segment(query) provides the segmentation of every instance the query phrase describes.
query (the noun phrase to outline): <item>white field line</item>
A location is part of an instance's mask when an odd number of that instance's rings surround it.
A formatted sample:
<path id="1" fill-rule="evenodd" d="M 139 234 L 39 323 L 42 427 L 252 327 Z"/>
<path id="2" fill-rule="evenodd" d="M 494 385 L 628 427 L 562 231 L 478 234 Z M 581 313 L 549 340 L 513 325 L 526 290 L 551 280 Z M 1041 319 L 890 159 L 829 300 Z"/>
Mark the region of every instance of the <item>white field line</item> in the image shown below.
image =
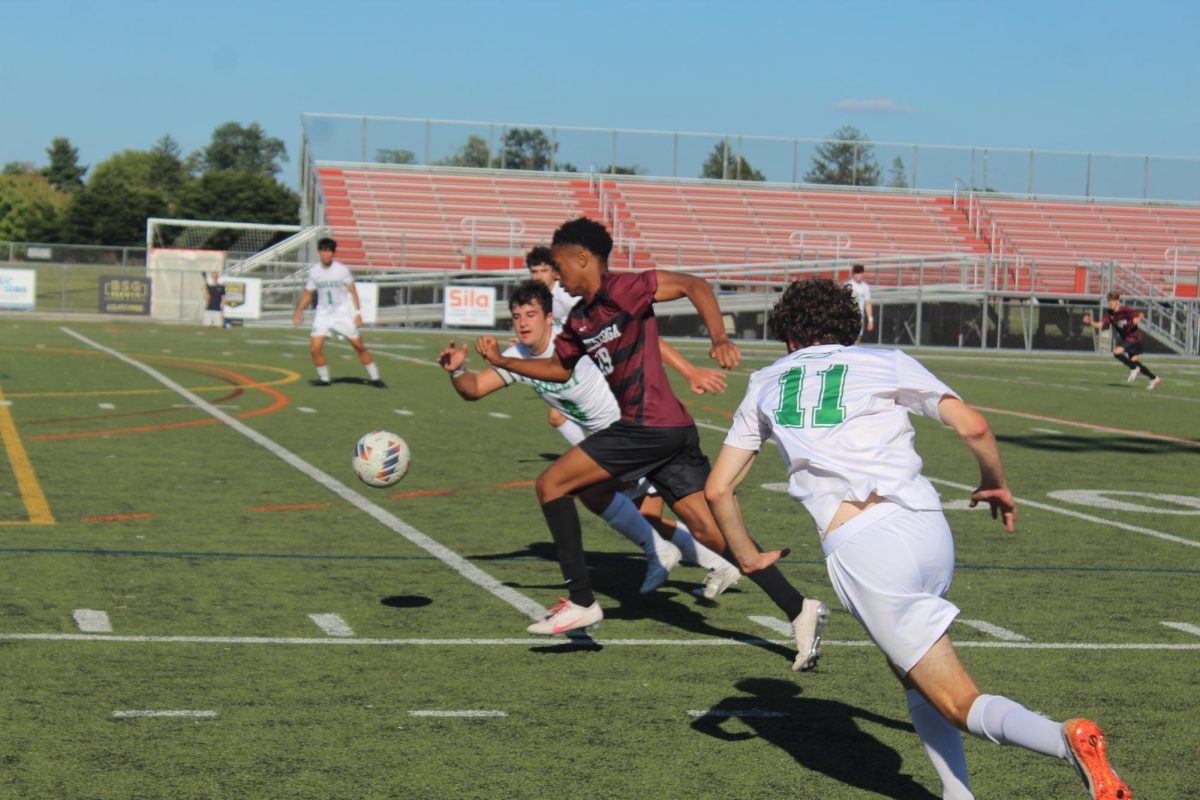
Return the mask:
<path id="1" fill-rule="evenodd" d="M 1035 427 L 1031 429 L 1032 431 L 1051 435 L 1060 435 L 1063 433 L 1061 431 L 1054 429 Z"/>
<path id="2" fill-rule="evenodd" d="M 542 646 L 546 643 L 566 645 L 575 643 L 567 638 L 425 639 L 262 637 L 163 636 L 135 635 L 0 633 L 0 641 L 45 641 L 129 643 L 142 644 L 178 644 L 323 646 L 448 647 L 512 646 L 525 647 Z M 954 646 L 961 648 L 1086 651 L 1200 651 L 1200 643 L 1127 643 L 956 641 Z M 710 647 L 763 645 L 769 644 L 794 646 L 794 640 L 773 640 L 753 638 L 735 639 L 719 638 L 697 639 L 609 639 L 589 638 L 583 642 L 607 647 Z M 872 640 L 836 640 L 822 639 L 822 647 L 874 647 Z"/>
<path id="3" fill-rule="evenodd" d="M 776 633 L 790 636 L 794 636 L 794 632 L 791 624 L 783 620 L 772 617 L 755 615 L 747 617 L 752 621 L 769 629 Z"/>
<path id="4" fill-rule="evenodd" d="M 503 718 L 508 716 L 506 712 L 499 710 L 473 710 L 451 711 L 427 710 L 409 710 L 408 715 L 414 717 L 449 718 Z"/>
<path id="5" fill-rule="evenodd" d="M 461 556 L 364 497 L 352 489 L 278 444 L 152 368 L 113 349 L 92 341 L 70 329 L 63 327 L 64 332 L 87 345 L 106 353 L 144 372 L 185 398 L 193 404 L 265 449 L 366 514 L 440 560 L 463 577 L 512 606 L 533 620 L 544 619 L 545 611 L 543 606 L 502 583 Z"/>
<path id="6" fill-rule="evenodd" d="M 106 612 L 98 610 L 86 609 L 74 609 L 71 616 L 79 630 L 84 633 L 108 633 L 112 631 L 111 623 Z"/>
<path id="7" fill-rule="evenodd" d="M 303 407 L 297 406 L 296 409 L 299 412 L 308 414 L 317 413 L 317 410 L 310 407 Z"/>
<path id="8" fill-rule="evenodd" d="M 321 613 L 317 614 L 309 614 L 308 617 L 323 631 L 330 636 L 343 637 L 351 637 L 355 635 L 353 631 L 345 621 L 338 614 L 332 613 Z"/>
<path id="9" fill-rule="evenodd" d="M 985 633 L 1003 641 L 1029 641 L 1027 637 L 1012 631 L 985 621 L 958 618 L 957 622 Z"/>
<path id="10" fill-rule="evenodd" d="M 1057 388 L 1072 392 L 1079 392 L 1081 387 L 1077 384 L 1057 383 L 1018 377 L 1006 377 L 968 373 L 940 372 L 939 376 L 953 377 L 965 380 L 978 380 L 1009 383 L 1014 384 L 1028 384 L 1042 387 Z M 1200 402 L 1200 398 L 1170 394 L 1160 391 L 1148 392 L 1143 389 L 1142 396 L 1196 403 Z M 1119 393 L 1126 397 L 1136 396 L 1136 392 L 1131 395 L 1129 388 L 1089 385 L 1086 390 L 1090 393 Z"/>
<path id="11" fill-rule="evenodd" d="M 1200 547 L 1200 541 L 1177 536 L 1147 528 L 1104 518 L 1085 513 L 1022 498 L 1015 498 L 1018 509 L 1022 506 L 1032 507 L 1088 521 L 1097 524 L 1105 525 L 1193 547 Z M 941 479 L 925 476 L 932 482 L 969 492 L 973 492 L 975 487 Z"/>
<path id="12" fill-rule="evenodd" d="M 120 719 L 138 718 L 217 718 L 217 712 L 209 710 L 126 710 L 112 712 L 112 717 Z"/>
<path id="13" fill-rule="evenodd" d="M 1200 626 L 1179 622 L 1163 621 L 1162 625 L 1187 633 L 1198 636 L 1200 636 Z"/>
<path id="14" fill-rule="evenodd" d="M 1019 509 L 1022 505 L 1065 515 L 1095 523 L 1162 539 L 1168 541 L 1193 547 L 1200 547 L 1200 540 L 1194 540 L 1143 527 L 1108 519 L 1077 511 L 1017 497 L 1016 501 Z M 976 487 L 925 475 L 933 483 L 947 486 L 972 493 Z M 696 420 L 696 425 L 703 428 L 724 432 L 728 430 L 727 426 L 721 426 Z M 1133 432 L 1126 432 L 1135 435 L 1164 438 L 1149 434 L 1140 434 Z M 1064 420 L 1068 424 L 1075 424 Z M 1199 447 L 1200 443 L 1193 443 Z M 771 438 L 770 443 L 775 444 Z"/>
<path id="15" fill-rule="evenodd" d="M 777 718 L 786 716 L 785 712 L 756 709 L 747 709 L 745 710 L 688 710 L 687 714 L 692 717 L 703 718 Z"/>

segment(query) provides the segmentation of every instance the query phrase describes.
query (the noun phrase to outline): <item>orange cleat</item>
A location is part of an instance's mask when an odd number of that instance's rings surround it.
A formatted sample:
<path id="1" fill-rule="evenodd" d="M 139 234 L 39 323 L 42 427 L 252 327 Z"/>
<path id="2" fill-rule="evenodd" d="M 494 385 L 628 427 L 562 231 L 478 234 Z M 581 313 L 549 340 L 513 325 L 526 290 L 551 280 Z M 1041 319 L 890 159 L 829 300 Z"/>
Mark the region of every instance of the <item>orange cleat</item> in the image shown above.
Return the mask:
<path id="1" fill-rule="evenodd" d="M 1105 753 L 1107 745 L 1099 726 L 1090 720 L 1080 718 L 1066 721 L 1063 725 L 1063 733 L 1069 752 L 1069 758 L 1087 787 L 1093 800 L 1132 800 L 1133 796 L 1130 790 L 1110 766 Z"/>

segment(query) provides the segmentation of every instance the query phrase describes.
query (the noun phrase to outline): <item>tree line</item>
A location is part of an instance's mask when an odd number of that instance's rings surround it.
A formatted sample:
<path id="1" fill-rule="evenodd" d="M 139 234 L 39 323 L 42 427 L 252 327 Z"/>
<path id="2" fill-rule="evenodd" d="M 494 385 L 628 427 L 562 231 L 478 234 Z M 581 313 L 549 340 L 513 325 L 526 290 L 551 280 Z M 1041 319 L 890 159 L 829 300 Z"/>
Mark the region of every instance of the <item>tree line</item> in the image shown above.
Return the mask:
<path id="1" fill-rule="evenodd" d="M 170 134 L 162 135 L 149 150 L 124 150 L 93 166 L 79 164 L 78 149 L 65 137 L 55 138 L 47 149 L 48 164 L 40 169 L 30 162 L 9 162 L 0 169 L 0 240 L 32 242 L 133 246 L 145 244 L 147 217 L 165 217 L 293 224 L 298 221 L 299 196 L 276 179 L 287 156 L 283 140 L 269 136 L 256 121 L 247 126 L 231 121 L 216 128 L 208 145 L 185 156 Z"/>

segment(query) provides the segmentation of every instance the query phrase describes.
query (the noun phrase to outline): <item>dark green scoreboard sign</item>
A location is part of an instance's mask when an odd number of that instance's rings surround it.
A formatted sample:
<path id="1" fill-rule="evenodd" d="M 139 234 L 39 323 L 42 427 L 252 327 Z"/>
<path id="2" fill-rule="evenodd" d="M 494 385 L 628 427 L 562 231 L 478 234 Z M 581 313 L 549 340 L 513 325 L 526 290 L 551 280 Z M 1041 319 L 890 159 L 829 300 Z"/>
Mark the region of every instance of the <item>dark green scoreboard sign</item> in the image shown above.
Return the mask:
<path id="1" fill-rule="evenodd" d="M 103 313 L 133 315 L 150 315 L 151 279 L 143 277 L 111 276 L 101 276 L 99 286 L 99 311 Z"/>

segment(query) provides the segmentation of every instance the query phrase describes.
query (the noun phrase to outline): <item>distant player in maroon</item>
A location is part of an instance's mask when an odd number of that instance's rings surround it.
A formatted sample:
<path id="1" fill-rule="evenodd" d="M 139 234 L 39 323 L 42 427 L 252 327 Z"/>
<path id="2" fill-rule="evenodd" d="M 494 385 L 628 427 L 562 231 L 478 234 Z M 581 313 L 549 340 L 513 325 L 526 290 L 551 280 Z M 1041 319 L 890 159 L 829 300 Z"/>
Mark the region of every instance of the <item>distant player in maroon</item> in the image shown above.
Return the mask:
<path id="1" fill-rule="evenodd" d="M 659 334 L 652 304 L 686 297 L 693 303 L 711 338 L 710 356 L 728 370 L 740 360 L 740 351 L 725 335 L 722 316 L 714 292 L 704 280 L 684 273 L 656 270 L 617 275 L 609 273 L 607 260 L 614 244 L 604 225 L 582 217 L 563 224 L 553 235 L 552 253 L 561 286 L 581 299 L 572 309 L 550 359 L 516 359 L 503 357 L 495 337 L 479 337 L 475 349 L 492 365 L 539 380 L 564 382 L 580 357 L 589 355 L 605 376 L 621 408 L 622 418 L 607 429 L 596 432 L 558 458 L 537 480 L 536 491 L 554 541 L 569 596 L 527 631 L 536 634 L 556 634 L 597 625 L 604 617 L 590 587 L 582 541 L 582 530 L 572 495 L 588 487 L 615 480 L 626 482 L 647 476 L 697 539 L 720 554 L 728 549 L 702 493 L 711 467 L 700 448 L 697 426 L 670 389 L 659 352 Z M 819 601 L 804 598 L 774 567 L 749 575 L 792 620 L 800 654 L 793 669 L 811 668 L 823 617 L 818 618 Z"/>
<path id="2" fill-rule="evenodd" d="M 1135 382 L 1139 374 L 1144 374 L 1150 381 L 1148 389 L 1152 390 L 1162 382 L 1140 358 L 1143 348 L 1142 333 L 1137 326 L 1144 319 L 1144 314 L 1120 303 L 1120 294 L 1114 291 L 1107 295 L 1108 308 L 1099 322 L 1093 321 L 1090 315 L 1084 314 L 1083 321 L 1098 330 L 1110 325 L 1117 342 L 1113 349 L 1113 355 L 1130 369 L 1128 382 Z"/>

